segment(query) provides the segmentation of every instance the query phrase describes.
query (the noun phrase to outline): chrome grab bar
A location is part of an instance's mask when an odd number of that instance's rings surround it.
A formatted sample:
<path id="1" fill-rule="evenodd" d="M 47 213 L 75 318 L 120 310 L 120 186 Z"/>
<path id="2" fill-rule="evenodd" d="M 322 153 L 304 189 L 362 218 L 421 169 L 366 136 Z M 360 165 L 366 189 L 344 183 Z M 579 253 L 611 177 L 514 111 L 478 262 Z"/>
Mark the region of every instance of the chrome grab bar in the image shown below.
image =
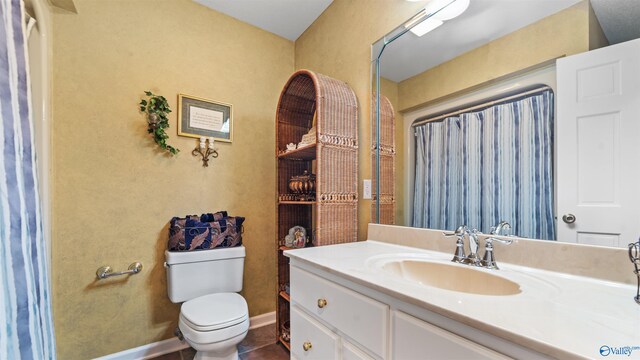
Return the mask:
<path id="1" fill-rule="evenodd" d="M 113 272 L 113 269 L 109 266 L 103 266 L 97 269 L 96 273 L 98 280 L 106 279 L 106 278 L 123 275 L 131 275 L 136 274 L 142 271 L 143 265 L 139 262 L 135 262 L 129 265 L 128 270 L 119 272 Z"/>

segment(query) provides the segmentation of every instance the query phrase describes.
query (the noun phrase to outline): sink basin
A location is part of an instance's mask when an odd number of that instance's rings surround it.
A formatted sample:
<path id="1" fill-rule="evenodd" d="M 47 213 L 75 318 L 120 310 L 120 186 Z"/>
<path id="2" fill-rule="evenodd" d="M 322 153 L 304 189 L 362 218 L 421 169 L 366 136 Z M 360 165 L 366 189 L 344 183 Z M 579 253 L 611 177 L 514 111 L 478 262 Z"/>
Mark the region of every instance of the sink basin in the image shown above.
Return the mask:
<path id="1" fill-rule="evenodd" d="M 381 267 L 382 270 L 388 273 L 419 284 L 431 286 L 447 290 L 480 295 L 503 296 L 515 295 L 521 293 L 520 287 L 517 283 L 482 269 L 478 269 L 470 266 L 450 263 L 421 260 L 402 259 L 404 260 L 394 260 L 384 263 Z"/>

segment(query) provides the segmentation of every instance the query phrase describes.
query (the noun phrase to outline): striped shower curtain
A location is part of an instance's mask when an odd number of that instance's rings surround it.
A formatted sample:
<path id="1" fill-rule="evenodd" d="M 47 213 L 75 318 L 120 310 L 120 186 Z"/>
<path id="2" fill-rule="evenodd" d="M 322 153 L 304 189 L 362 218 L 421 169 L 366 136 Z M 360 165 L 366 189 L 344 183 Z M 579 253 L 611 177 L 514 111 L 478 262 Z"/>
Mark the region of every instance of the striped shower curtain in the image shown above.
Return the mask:
<path id="1" fill-rule="evenodd" d="M 428 122 L 415 128 L 416 152 L 413 226 L 437 229 L 454 229 L 462 223 L 486 233 L 500 221 L 508 221 L 512 226 L 512 233 L 518 236 L 541 239 L 555 239 L 553 183 L 553 92 L 547 91 L 502 104 L 492 106 L 480 111 L 464 113 L 435 122 Z"/>
<path id="2" fill-rule="evenodd" d="M 50 291 L 47 274 L 45 246 L 43 238 L 36 172 L 28 68 L 24 27 L 24 8 L 20 0 L 0 0 L 0 151 L 2 155 L 0 159 L 0 284 L 0 359 L 55 359 L 55 341 L 53 332 Z"/>

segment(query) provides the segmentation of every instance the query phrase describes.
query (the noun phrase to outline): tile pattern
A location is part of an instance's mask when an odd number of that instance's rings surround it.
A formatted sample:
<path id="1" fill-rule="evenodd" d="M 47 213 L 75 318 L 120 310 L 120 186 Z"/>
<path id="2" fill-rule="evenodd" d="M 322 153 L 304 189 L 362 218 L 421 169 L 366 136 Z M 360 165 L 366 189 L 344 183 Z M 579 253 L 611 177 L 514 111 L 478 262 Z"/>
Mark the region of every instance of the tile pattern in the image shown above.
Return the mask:
<path id="1" fill-rule="evenodd" d="M 250 330 L 246 337 L 238 346 L 240 360 L 282 360 L 289 359 L 289 353 L 282 345 L 276 342 L 276 329 L 275 324 Z M 189 348 L 156 357 L 152 360 L 193 360 L 196 350 Z"/>

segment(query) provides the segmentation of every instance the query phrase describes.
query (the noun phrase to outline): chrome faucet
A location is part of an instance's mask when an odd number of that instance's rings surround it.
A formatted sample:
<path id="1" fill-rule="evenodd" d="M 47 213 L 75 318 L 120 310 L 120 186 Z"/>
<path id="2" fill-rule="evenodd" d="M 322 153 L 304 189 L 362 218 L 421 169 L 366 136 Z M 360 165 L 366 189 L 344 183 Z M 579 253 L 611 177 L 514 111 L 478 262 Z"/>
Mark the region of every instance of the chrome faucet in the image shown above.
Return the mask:
<path id="1" fill-rule="evenodd" d="M 469 246 L 470 252 L 466 259 L 465 258 L 465 263 L 472 265 L 479 266 L 480 264 L 480 260 L 477 255 L 478 251 L 479 244 L 478 235 L 482 233 L 475 229 L 466 231 L 469 239 Z"/>
<path id="2" fill-rule="evenodd" d="M 466 258 L 464 247 L 464 238 L 468 231 L 467 225 L 461 225 L 456 229 L 454 233 L 449 233 L 443 232 L 443 235 L 449 237 L 454 236 L 457 238 L 456 243 L 456 247 L 453 259 L 451 260 L 452 262 L 463 263 Z"/>
<path id="3" fill-rule="evenodd" d="M 460 225 L 454 233 L 443 233 L 444 236 L 454 236 L 457 238 L 456 243 L 456 248 L 453 259 L 450 261 L 459 263 L 480 266 L 480 261 L 476 254 L 479 246 L 478 235 L 482 234 L 476 229 L 469 230 L 466 225 Z M 464 242 L 465 236 L 469 238 L 469 255 L 465 255 Z"/>
<path id="4" fill-rule="evenodd" d="M 511 239 L 499 239 L 494 236 L 509 236 L 507 232 L 511 229 L 511 225 L 505 221 L 501 221 L 499 224 L 491 228 L 491 236 L 485 239 L 485 253 L 480 265 L 488 269 L 500 269 L 497 265 L 493 251 L 493 241 L 497 241 L 503 244 L 508 245 L 514 241 Z"/>
<path id="5" fill-rule="evenodd" d="M 510 236 L 508 233 L 512 226 L 507 221 L 501 221 L 499 224 L 491 228 L 490 236 L 485 239 L 485 252 L 481 261 L 477 256 L 479 244 L 478 236 L 483 234 L 475 228 L 471 230 L 465 225 L 461 225 L 452 233 L 443 232 L 443 235 L 449 237 L 455 236 L 457 238 L 454 256 L 451 261 L 453 262 L 475 266 L 480 266 L 489 269 L 499 269 L 497 265 L 493 251 L 493 241 L 497 241 L 506 245 L 513 243 L 513 239 L 501 239 L 496 237 L 501 237 Z M 465 246 L 464 241 L 465 237 L 469 237 L 469 255 L 465 255 Z"/>
<path id="6" fill-rule="evenodd" d="M 499 224 L 491 228 L 491 230 L 490 234 L 500 236 L 504 235 L 505 236 L 509 236 L 508 231 L 511 230 L 511 225 L 507 222 L 502 220 Z M 505 232 L 504 234 L 502 233 Z"/>

